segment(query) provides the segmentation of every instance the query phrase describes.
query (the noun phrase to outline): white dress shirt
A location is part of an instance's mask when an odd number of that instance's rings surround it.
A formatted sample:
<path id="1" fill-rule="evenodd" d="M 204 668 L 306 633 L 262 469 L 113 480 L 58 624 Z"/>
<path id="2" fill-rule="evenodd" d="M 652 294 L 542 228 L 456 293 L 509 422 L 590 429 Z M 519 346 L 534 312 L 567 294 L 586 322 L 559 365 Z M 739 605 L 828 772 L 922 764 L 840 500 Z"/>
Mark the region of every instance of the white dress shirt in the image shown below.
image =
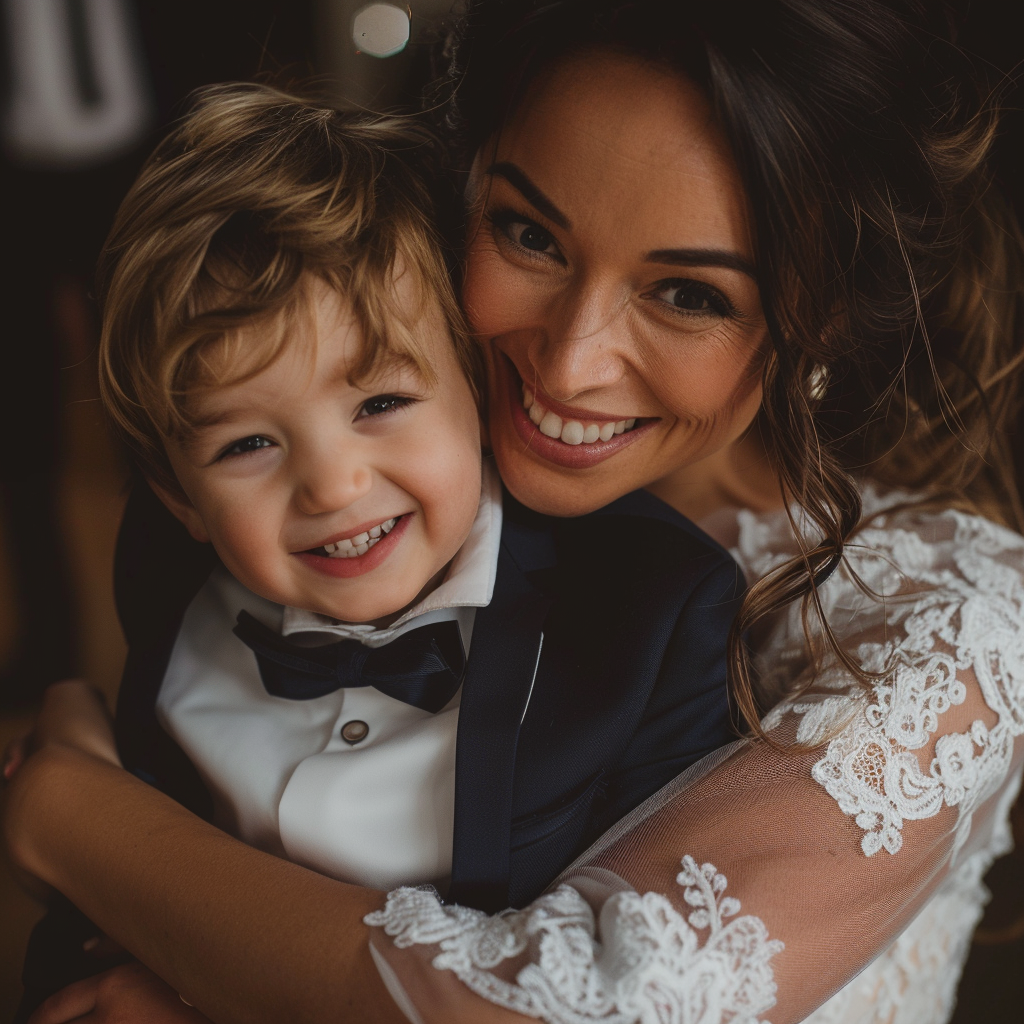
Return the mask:
<path id="1" fill-rule="evenodd" d="M 501 490 L 496 472 L 486 463 L 480 505 L 470 536 L 455 557 L 442 583 L 387 628 L 341 623 L 315 613 L 273 604 L 247 590 L 222 568 L 215 572 L 187 609 L 156 705 L 160 722 L 192 760 L 213 794 L 217 824 L 250 844 L 345 881 L 385 889 L 402 884 L 447 884 L 451 872 L 454 807 L 455 745 L 461 690 L 435 715 L 367 687 L 343 689 L 305 702 L 270 696 L 263 687 L 254 653 L 231 633 L 239 611 L 244 609 L 271 629 L 328 642 L 348 637 L 375 648 L 411 629 L 442 620 L 457 620 L 468 655 L 476 609 L 488 604 L 493 593 L 501 531 Z M 368 725 L 366 737 L 353 745 L 342 739 L 341 730 L 352 721 Z"/>

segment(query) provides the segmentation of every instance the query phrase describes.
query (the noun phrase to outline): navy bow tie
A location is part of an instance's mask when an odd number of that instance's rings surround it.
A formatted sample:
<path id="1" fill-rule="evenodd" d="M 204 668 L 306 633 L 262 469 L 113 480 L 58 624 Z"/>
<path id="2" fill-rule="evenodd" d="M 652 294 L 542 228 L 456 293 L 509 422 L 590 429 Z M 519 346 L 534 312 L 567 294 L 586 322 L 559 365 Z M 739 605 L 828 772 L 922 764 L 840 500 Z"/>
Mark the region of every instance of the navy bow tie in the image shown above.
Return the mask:
<path id="1" fill-rule="evenodd" d="M 465 666 L 465 657 L 458 623 L 450 620 L 420 627 L 402 634 L 383 647 L 370 648 L 351 638 L 316 647 L 300 647 L 267 627 L 245 611 L 240 611 L 233 632 L 255 653 L 264 687 L 270 695 L 296 700 L 314 699 L 342 688 L 372 686 L 389 696 L 432 713 L 439 711 L 450 701 L 460 686 Z"/>

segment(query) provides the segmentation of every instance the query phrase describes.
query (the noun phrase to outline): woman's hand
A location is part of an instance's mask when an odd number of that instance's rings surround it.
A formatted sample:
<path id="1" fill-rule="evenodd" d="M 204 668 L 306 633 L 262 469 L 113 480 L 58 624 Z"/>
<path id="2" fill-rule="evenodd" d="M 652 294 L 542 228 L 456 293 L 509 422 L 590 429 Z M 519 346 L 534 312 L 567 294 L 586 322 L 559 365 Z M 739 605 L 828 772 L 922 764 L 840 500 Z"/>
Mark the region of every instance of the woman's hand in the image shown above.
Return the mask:
<path id="1" fill-rule="evenodd" d="M 63 1024 L 73 1021 L 91 1024 L 201 1024 L 209 1021 L 199 1011 L 185 1003 L 178 993 L 147 968 L 137 962 L 116 967 L 103 973 L 68 986 L 45 1001 L 30 1018 L 29 1024 Z"/>
<path id="2" fill-rule="evenodd" d="M 79 751 L 120 766 L 113 733 L 112 720 L 103 697 L 96 688 L 81 680 L 68 680 L 51 685 L 44 693 L 43 702 L 30 739 L 30 750 L 40 749 L 48 744 L 57 744 L 74 748 Z"/>
<path id="3" fill-rule="evenodd" d="M 50 686 L 45 692 L 41 709 L 31 732 L 12 741 L 4 753 L 2 773 L 5 785 L 3 816 L 5 834 L 12 866 L 20 883 L 33 897 L 45 901 L 51 893 L 50 887 L 38 878 L 29 858 L 25 857 L 27 825 L 32 819 L 34 802 L 27 794 L 31 791 L 32 777 L 46 771 L 47 762 L 62 751 L 119 766 L 110 716 L 102 695 L 82 680 L 68 680 Z"/>
<path id="4" fill-rule="evenodd" d="M 30 751 L 31 732 L 14 738 L 7 746 L 3 755 L 2 776 L 4 781 L 9 781 L 25 761 Z"/>
<path id="5" fill-rule="evenodd" d="M 9 743 L 3 755 L 2 774 L 4 781 L 10 781 L 32 753 L 49 743 L 60 743 L 119 765 L 113 733 L 111 719 L 104 700 L 98 690 L 81 680 L 67 680 L 51 685 L 44 693 L 42 707 L 31 732 L 17 737 Z"/>
<path id="6" fill-rule="evenodd" d="M 30 732 L 14 738 L 5 749 L 2 762 L 3 781 L 10 782 L 32 753 L 52 743 L 68 746 L 114 764 L 120 764 L 116 749 L 111 718 L 102 695 L 95 688 L 81 680 L 67 680 L 52 685 L 45 691 L 41 710 Z"/>

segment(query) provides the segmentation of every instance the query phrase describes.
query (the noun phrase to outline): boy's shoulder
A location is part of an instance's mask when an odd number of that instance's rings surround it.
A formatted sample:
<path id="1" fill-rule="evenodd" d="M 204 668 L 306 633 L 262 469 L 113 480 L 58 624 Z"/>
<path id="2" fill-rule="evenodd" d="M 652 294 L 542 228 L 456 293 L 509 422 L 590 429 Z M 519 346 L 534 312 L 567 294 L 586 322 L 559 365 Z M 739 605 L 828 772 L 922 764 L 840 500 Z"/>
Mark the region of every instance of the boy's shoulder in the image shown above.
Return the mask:
<path id="1" fill-rule="evenodd" d="M 504 492 L 502 544 L 520 570 L 535 579 L 558 580 L 560 591 L 571 581 L 571 590 L 603 592 L 616 587 L 632 590 L 638 587 L 690 591 L 702 580 L 713 580 L 726 596 L 737 596 L 745 587 L 744 575 L 729 551 L 674 508 L 648 492 L 639 489 L 594 512 L 579 517 L 561 518 L 547 516 L 525 507 L 508 493 Z"/>

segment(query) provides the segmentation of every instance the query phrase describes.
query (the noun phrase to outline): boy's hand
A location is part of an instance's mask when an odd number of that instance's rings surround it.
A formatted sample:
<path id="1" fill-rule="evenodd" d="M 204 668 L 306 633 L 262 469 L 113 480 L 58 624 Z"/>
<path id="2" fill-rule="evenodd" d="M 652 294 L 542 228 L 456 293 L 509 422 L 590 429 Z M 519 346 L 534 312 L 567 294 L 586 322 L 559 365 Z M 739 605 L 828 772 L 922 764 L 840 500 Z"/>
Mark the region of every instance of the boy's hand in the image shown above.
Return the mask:
<path id="1" fill-rule="evenodd" d="M 184 1002 L 178 993 L 147 968 L 137 962 L 117 967 L 69 986 L 47 999 L 29 1019 L 29 1024 L 65 1024 L 72 1021 L 94 1024 L 208 1024 L 208 1018 Z"/>

